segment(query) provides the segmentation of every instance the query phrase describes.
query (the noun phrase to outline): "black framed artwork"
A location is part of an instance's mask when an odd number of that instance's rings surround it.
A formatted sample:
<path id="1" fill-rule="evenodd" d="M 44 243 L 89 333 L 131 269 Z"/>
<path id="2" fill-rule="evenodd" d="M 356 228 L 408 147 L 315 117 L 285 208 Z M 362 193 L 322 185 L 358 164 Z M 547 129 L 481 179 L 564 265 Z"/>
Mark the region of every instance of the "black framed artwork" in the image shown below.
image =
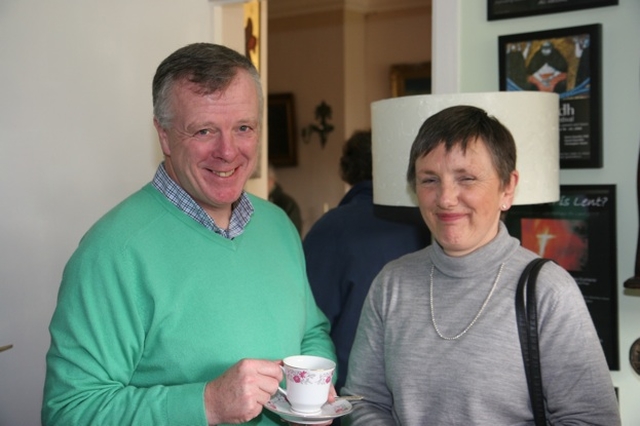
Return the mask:
<path id="1" fill-rule="evenodd" d="M 274 167 L 297 166 L 297 137 L 295 113 L 294 97 L 292 93 L 281 93 L 277 94 L 268 94 L 268 160 Z"/>
<path id="2" fill-rule="evenodd" d="M 576 281 L 583 295 L 602 345 L 610 370 L 619 370 L 617 299 L 616 185 L 562 185 L 560 189 L 560 201 L 553 203 L 534 205 L 512 206 L 505 218 L 505 223 L 510 233 L 521 241 L 521 245 L 543 257 L 552 259 L 570 273 Z"/>
<path id="3" fill-rule="evenodd" d="M 559 94 L 560 168 L 601 168 L 603 164 L 602 132 L 601 35 L 601 24 L 592 25 L 499 36 L 498 40 L 499 56 L 499 83 L 501 91 L 519 91 L 523 90 L 553 92 Z"/>
<path id="4" fill-rule="evenodd" d="M 618 0 L 487 0 L 487 20 L 494 20 L 523 17 L 585 9 L 608 6 L 618 5 Z"/>

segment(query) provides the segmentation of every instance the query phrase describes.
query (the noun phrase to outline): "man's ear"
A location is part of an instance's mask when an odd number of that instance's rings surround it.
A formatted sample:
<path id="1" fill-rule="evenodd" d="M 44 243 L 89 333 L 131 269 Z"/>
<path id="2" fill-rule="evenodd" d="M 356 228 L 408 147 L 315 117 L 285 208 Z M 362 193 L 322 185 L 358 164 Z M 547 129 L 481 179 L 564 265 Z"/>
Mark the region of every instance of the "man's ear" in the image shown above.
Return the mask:
<path id="1" fill-rule="evenodd" d="M 166 131 L 160 124 L 158 120 L 154 117 L 153 122 L 154 126 L 157 132 L 162 151 L 165 156 L 170 156 L 170 148 L 169 139 Z"/>

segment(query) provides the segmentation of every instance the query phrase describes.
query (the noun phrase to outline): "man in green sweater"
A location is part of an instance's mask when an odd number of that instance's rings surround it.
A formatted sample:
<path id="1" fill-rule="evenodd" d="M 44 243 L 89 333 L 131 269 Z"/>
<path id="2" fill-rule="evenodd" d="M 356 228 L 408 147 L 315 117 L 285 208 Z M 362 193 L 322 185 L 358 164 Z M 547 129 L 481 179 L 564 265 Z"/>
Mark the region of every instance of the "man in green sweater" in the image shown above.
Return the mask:
<path id="1" fill-rule="evenodd" d="M 42 418 L 43 425 L 208 425 L 245 422 L 254 425 L 280 425 L 279 418 L 263 408 L 282 380 L 280 359 L 293 354 L 312 354 L 335 359 L 327 321 L 316 305 L 308 285 L 299 234 L 284 212 L 269 202 L 246 193 L 243 189 L 257 163 L 263 99 L 259 75 L 247 57 L 222 46 L 197 42 L 177 50 L 160 64 L 153 81 L 154 120 L 164 157 L 152 181 L 111 210 L 86 233 L 64 270 L 57 306 L 50 325 L 51 345 L 48 354 Z"/>

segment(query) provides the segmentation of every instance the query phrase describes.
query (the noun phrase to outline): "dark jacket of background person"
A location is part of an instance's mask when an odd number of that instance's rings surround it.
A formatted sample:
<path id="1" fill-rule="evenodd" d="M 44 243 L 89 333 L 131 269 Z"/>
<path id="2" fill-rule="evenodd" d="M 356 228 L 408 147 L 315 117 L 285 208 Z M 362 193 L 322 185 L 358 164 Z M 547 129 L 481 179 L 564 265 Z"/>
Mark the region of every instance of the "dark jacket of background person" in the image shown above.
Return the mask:
<path id="1" fill-rule="evenodd" d="M 335 345 L 338 359 L 338 377 L 336 385 L 338 392 L 345 382 L 349 356 L 363 303 L 373 279 L 386 263 L 408 253 L 424 248 L 430 241 L 429 231 L 421 220 L 417 209 L 399 210 L 390 215 L 387 211 L 381 212 L 373 204 L 373 191 L 371 177 L 371 145 L 370 132 L 359 132 L 347 142 L 341 161 L 342 179 L 353 186 L 342 199 L 337 208 L 330 210 L 315 223 L 304 239 L 303 244 L 306 260 L 308 278 L 317 303 L 331 323 L 331 336 Z M 356 162 L 360 173 L 348 173 L 349 167 L 353 167 Z M 348 181 L 359 177 L 369 178 L 357 183 Z M 356 144 L 352 139 L 360 137 L 360 141 Z"/>
<path id="2" fill-rule="evenodd" d="M 284 192 L 282 188 L 279 184 L 275 183 L 273 188 L 269 194 L 269 200 L 284 210 L 293 223 L 300 234 L 302 231 L 302 220 L 299 206 L 295 200 L 291 196 Z"/>
<path id="3" fill-rule="evenodd" d="M 277 176 L 275 168 L 272 164 L 269 164 L 268 169 L 268 185 L 269 195 L 268 197 L 269 201 L 275 204 L 282 209 L 283 209 L 298 231 L 299 234 L 302 235 L 302 225 L 303 225 L 300 208 L 296 201 L 293 197 L 286 193 L 277 181 Z"/>

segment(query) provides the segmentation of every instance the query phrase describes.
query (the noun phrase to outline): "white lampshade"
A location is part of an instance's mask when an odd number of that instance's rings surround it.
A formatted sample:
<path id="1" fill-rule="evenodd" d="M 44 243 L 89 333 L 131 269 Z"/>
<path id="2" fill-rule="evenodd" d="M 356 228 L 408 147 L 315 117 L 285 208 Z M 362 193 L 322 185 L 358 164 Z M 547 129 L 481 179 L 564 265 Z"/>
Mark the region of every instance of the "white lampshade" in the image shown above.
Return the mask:
<path id="1" fill-rule="evenodd" d="M 420 127 L 427 118 L 448 107 L 459 105 L 469 105 L 481 108 L 499 120 L 513 135 L 517 148 L 517 168 L 520 177 L 513 204 L 537 204 L 557 201 L 559 197 L 559 99 L 557 94 L 528 91 L 514 92 L 461 93 L 453 94 L 407 96 L 378 101 L 371 103 L 374 200 L 375 204 L 391 206 L 417 206 L 417 200 L 406 179 L 410 149 Z"/>

